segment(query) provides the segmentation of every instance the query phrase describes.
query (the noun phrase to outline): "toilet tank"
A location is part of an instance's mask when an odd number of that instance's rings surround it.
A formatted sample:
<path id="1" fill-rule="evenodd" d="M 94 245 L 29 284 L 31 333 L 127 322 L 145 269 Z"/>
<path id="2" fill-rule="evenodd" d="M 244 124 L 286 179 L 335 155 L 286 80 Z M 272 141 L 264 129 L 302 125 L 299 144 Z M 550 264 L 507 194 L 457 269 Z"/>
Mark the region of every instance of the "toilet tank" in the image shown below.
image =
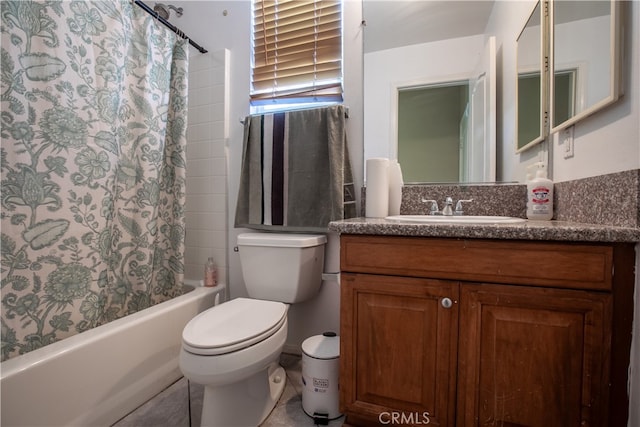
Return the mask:
<path id="1" fill-rule="evenodd" d="M 243 233 L 238 236 L 237 242 L 242 272 L 248 295 L 252 298 L 292 303 L 302 302 L 311 298 L 317 294 L 321 285 L 324 259 L 324 250 L 327 239 L 325 235 L 271 233 Z"/>

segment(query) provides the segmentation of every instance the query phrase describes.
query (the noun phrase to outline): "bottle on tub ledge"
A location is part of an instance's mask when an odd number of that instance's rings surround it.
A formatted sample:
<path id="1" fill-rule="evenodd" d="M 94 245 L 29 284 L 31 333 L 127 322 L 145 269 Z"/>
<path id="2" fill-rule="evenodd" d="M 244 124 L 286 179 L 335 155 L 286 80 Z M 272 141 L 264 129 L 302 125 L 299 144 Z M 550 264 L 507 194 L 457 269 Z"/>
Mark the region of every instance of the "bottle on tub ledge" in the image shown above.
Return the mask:
<path id="1" fill-rule="evenodd" d="M 536 168 L 535 177 L 527 180 L 527 218 L 531 220 L 551 220 L 553 216 L 553 189 L 554 183 L 547 176 L 544 163 L 537 162 L 530 166 Z"/>
<path id="2" fill-rule="evenodd" d="M 217 285 L 217 268 L 213 257 L 209 257 L 205 265 L 204 272 L 204 287 L 213 287 Z"/>

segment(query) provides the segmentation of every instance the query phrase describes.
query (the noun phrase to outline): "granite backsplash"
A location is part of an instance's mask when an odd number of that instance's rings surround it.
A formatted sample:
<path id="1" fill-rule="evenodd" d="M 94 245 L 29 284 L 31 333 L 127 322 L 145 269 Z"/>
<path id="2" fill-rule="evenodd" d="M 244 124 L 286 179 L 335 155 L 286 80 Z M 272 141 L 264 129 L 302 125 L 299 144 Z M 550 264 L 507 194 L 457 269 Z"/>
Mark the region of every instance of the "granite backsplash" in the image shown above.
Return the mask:
<path id="1" fill-rule="evenodd" d="M 554 220 L 625 227 L 640 228 L 640 169 L 621 172 L 554 184 Z M 436 199 L 441 209 L 446 196 L 450 196 L 455 201 L 462 199 L 473 199 L 473 202 L 464 204 L 464 215 L 499 215 L 526 218 L 526 184 L 408 184 L 403 187 L 401 209 L 401 214 L 413 215 L 429 213 L 430 204 L 423 203 L 422 199 Z M 362 188 L 361 216 L 366 216 L 364 211 L 366 194 L 366 188 Z"/>

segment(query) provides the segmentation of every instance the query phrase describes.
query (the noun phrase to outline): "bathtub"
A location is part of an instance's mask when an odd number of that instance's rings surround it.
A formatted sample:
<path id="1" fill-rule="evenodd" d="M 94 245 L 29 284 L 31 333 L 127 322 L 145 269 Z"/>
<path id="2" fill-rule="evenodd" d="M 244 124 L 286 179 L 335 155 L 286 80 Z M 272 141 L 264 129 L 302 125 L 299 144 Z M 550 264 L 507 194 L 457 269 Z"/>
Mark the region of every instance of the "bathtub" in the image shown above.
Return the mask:
<path id="1" fill-rule="evenodd" d="M 4 362 L 0 366 L 1 425 L 5 427 L 16 426 L 109 426 L 145 402 L 181 377 L 178 362 L 182 331 L 187 322 L 197 314 L 224 299 L 224 284 L 212 288 L 198 287 L 178 297 L 125 317 Z"/>

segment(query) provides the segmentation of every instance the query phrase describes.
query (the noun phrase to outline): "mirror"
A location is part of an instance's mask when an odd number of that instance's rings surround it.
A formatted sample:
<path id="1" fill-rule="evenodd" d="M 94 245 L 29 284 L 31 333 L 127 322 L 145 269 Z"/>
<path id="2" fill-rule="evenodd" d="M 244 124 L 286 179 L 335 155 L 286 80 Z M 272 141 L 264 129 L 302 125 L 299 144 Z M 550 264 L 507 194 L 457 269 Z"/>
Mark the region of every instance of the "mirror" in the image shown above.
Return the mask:
<path id="1" fill-rule="evenodd" d="M 544 115 L 546 110 L 545 89 L 545 80 L 542 66 L 545 57 L 543 45 L 544 21 L 541 4 L 538 1 L 522 31 L 517 39 L 517 55 L 516 110 L 516 152 L 522 152 L 543 141 L 545 137 L 545 126 Z"/>
<path id="2" fill-rule="evenodd" d="M 553 78 L 551 82 L 551 131 L 555 132 L 572 125 L 579 120 L 616 101 L 619 96 L 619 31 L 620 1 L 575 0 L 551 1 L 551 66 Z"/>
<path id="3" fill-rule="evenodd" d="M 495 151 L 495 41 L 483 35 L 494 1 L 436 1 L 363 0 L 364 36 L 364 159 L 376 157 L 398 158 L 406 182 L 494 182 L 496 173 Z M 448 97 L 448 109 L 453 113 L 444 120 L 433 120 L 441 111 L 429 110 L 429 106 L 437 105 L 437 98 Z M 445 150 L 447 157 L 437 150 L 444 148 L 442 133 L 445 129 L 424 129 L 428 122 L 447 123 L 449 135 Z M 492 52 L 487 46 L 493 43 Z M 422 120 L 426 116 L 432 120 Z"/>

